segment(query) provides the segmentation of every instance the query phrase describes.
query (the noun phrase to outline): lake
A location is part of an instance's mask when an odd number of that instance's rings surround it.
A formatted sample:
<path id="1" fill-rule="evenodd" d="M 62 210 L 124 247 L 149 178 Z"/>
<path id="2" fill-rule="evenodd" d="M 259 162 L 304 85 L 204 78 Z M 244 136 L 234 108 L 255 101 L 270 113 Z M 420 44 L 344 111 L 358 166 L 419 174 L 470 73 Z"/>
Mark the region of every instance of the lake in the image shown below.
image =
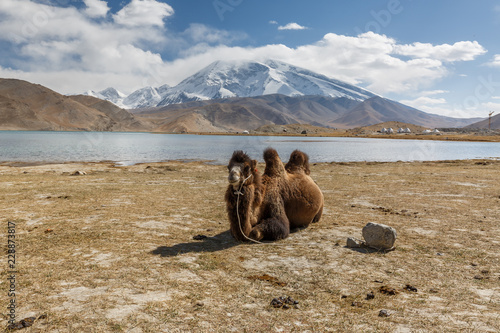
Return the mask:
<path id="1" fill-rule="evenodd" d="M 492 158 L 500 158 L 500 143 L 484 142 L 467 142 L 354 138 L 294 137 L 189 135 L 111 132 L 66 132 L 0 131 L 0 162 L 12 161 L 33 162 L 87 162 L 112 161 L 122 165 L 130 165 L 138 163 L 174 160 L 205 160 L 217 164 L 226 164 L 234 150 L 245 150 L 251 157 L 262 161 L 263 150 L 268 147 L 275 147 L 285 163 L 293 149 L 299 149 L 309 154 L 311 162 L 389 161 L 419 161 Z"/>

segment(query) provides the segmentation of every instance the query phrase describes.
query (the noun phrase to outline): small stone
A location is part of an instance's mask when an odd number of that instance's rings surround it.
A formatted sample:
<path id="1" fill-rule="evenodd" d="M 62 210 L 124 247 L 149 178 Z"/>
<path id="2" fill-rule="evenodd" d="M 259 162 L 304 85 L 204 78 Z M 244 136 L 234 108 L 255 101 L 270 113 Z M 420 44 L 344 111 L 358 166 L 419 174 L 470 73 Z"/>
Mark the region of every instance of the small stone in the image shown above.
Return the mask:
<path id="1" fill-rule="evenodd" d="M 350 238 L 347 238 L 346 246 L 349 248 L 361 248 L 364 244 L 364 242 L 360 240 L 356 239 L 352 237 L 348 237 Z"/>
<path id="2" fill-rule="evenodd" d="M 197 240 L 203 240 L 209 237 L 205 235 L 197 235 L 192 237 L 194 238 L 192 239 Z"/>
<path id="3" fill-rule="evenodd" d="M 390 250 L 394 249 L 394 244 L 396 240 L 397 236 L 396 230 L 389 226 L 382 224 L 374 223 L 370 222 L 363 227 L 362 232 L 363 237 L 367 246 L 373 248 L 380 250 Z"/>
<path id="4" fill-rule="evenodd" d="M 416 292 L 418 291 L 417 288 L 414 287 L 408 284 L 402 289 L 408 290 L 406 291 Z"/>
<path id="5" fill-rule="evenodd" d="M 84 171 L 76 171 L 70 175 L 75 176 L 79 176 L 86 175 L 88 174 Z"/>
<path id="6" fill-rule="evenodd" d="M 196 306 L 201 307 L 203 307 L 205 305 L 204 302 L 200 301 L 197 301 L 196 304 Z"/>
<path id="7" fill-rule="evenodd" d="M 367 294 L 366 299 L 366 300 L 370 300 L 375 298 L 375 296 L 373 292 L 371 290 L 371 292 Z"/>
<path id="8" fill-rule="evenodd" d="M 390 313 L 386 310 L 380 310 L 379 314 L 377 315 L 380 317 L 389 317 L 390 315 Z"/>
<path id="9" fill-rule="evenodd" d="M 31 327 L 36 319 L 35 317 L 28 317 L 30 318 L 26 318 L 20 321 L 20 322 L 23 326 L 24 327 Z"/>

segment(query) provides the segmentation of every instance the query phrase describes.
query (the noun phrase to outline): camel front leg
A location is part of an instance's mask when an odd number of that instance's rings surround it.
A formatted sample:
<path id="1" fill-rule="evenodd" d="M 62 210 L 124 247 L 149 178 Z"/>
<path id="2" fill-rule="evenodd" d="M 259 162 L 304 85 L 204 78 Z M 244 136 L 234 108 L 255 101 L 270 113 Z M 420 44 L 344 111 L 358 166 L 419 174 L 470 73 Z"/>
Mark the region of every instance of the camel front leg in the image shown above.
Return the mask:
<path id="1" fill-rule="evenodd" d="M 286 238 L 289 234 L 289 222 L 287 217 L 284 214 L 278 217 L 271 217 L 263 220 L 252 229 L 249 235 L 249 237 L 257 241 L 264 240 L 274 241 Z"/>

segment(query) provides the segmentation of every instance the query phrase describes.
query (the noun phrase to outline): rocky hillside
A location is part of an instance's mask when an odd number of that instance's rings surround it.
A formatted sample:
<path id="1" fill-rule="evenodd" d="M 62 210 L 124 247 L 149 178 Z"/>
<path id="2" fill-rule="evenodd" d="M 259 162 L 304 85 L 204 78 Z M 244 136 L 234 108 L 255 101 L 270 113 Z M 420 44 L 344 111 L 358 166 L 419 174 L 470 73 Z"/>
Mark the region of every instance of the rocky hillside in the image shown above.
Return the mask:
<path id="1" fill-rule="evenodd" d="M 146 122 L 136 119 L 135 116 L 125 110 L 119 108 L 110 102 L 87 96 L 64 96 L 45 87 L 20 80 L 10 79 L 0 79 L 0 130 L 52 130 L 75 131 L 143 131 L 151 129 L 151 125 Z"/>

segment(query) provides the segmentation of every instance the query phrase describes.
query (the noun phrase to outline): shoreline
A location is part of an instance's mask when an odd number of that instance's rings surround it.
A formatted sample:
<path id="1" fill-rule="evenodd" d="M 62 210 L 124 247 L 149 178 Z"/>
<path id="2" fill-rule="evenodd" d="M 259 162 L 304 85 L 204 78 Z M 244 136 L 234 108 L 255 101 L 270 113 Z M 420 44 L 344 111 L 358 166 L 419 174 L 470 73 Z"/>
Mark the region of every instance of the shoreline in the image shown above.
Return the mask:
<path id="1" fill-rule="evenodd" d="M 225 132 L 187 132 L 183 133 L 167 132 L 153 132 L 147 131 L 143 132 L 121 131 L 109 131 L 103 133 L 140 133 L 157 134 L 180 135 L 235 136 L 250 136 L 273 137 L 332 137 L 355 138 L 382 139 L 420 140 L 443 141 L 474 142 L 500 142 L 500 132 L 495 132 L 490 135 L 478 134 L 480 131 L 468 134 L 463 134 L 452 132 L 442 132 L 438 134 L 403 133 L 387 134 L 363 134 L 355 133 L 356 129 L 347 129 L 345 130 L 337 130 L 333 132 L 322 132 L 302 134 L 298 133 L 284 133 L 250 132 L 249 134 Z M 101 132 L 83 131 L 52 131 L 30 130 L 12 130 L 2 129 L 0 132 L 62 132 L 74 132 L 99 133 Z"/>
<path id="2" fill-rule="evenodd" d="M 85 167 L 104 167 L 121 169 L 130 168 L 153 167 L 172 164 L 181 165 L 192 165 L 194 164 L 220 167 L 226 164 L 217 164 L 209 160 L 187 160 L 174 160 L 147 162 L 139 162 L 131 164 L 122 164 L 121 166 L 119 161 L 68 161 L 60 162 L 38 161 L 34 162 L 26 161 L 8 161 L 0 162 L 0 168 L 4 167 L 11 168 L 26 168 L 49 167 L 54 167 L 59 166 L 63 168 L 68 167 L 80 166 Z M 500 155 L 499 157 L 463 159 L 437 160 L 407 161 L 397 160 L 399 161 L 340 161 L 318 162 L 311 162 L 311 165 L 318 166 L 322 166 L 337 165 L 341 166 L 350 165 L 357 165 L 361 166 L 366 165 L 395 164 L 407 164 L 411 165 L 432 164 L 477 163 L 475 164 L 491 163 L 496 163 L 500 162 Z M 265 163 L 260 161 L 257 163 L 262 166 Z"/>
<path id="3" fill-rule="evenodd" d="M 228 136 L 251 136 L 274 137 L 330 137 L 353 138 L 384 139 L 420 140 L 445 141 L 470 142 L 500 142 L 500 134 L 485 135 L 465 134 L 422 134 L 372 134 L 368 135 L 356 134 L 334 133 L 314 133 L 308 134 L 286 133 L 251 133 L 247 134 L 239 133 L 213 132 L 193 132 L 183 133 L 161 132 L 147 132 L 153 134 L 193 135 Z"/>

